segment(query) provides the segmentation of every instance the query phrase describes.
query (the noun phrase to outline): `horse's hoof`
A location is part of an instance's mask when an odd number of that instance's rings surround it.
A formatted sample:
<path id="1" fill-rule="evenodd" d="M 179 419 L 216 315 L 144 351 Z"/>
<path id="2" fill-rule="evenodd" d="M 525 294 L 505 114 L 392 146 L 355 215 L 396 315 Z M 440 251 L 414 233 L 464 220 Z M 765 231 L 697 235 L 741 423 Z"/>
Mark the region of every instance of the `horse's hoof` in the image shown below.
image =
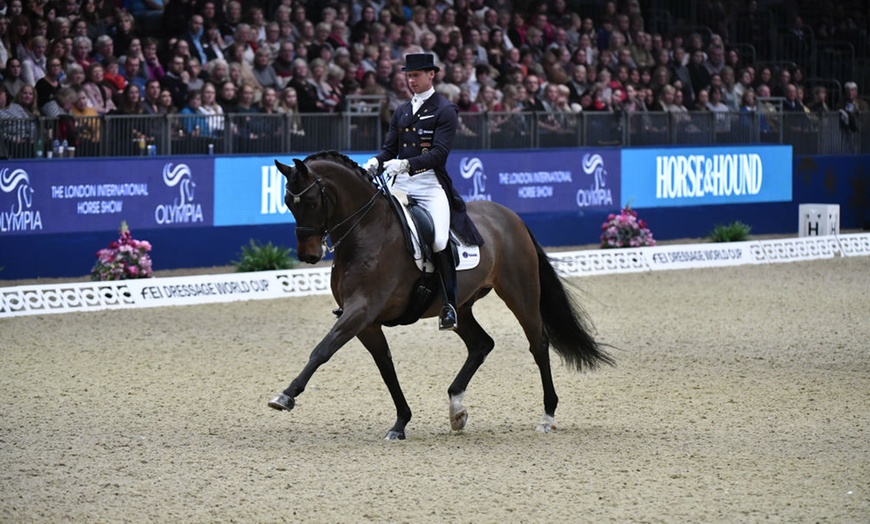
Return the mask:
<path id="1" fill-rule="evenodd" d="M 289 411 L 293 409 L 295 405 L 295 400 L 289 396 L 283 393 L 281 393 L 269 402 L 268 405 L 269 407 L 280 411 L 284 410 Z"/>
<path id="2" fill-rule="evenodd" d="M 390 441 L 405 440 L 406 437 L 404 431 L 397 431 L 390 429 L 387 433 L 384 440 Z"/>
<path id="3" fill-rule="evenodd" d="M 543 433 L 551 433 L 554 429 L 555 431 L 556 427 L 552 425 L 543 423 L 536 425 L 536 431 Z"/>
<path id="4" fill-rule="evenodd" d="M 554 417 L 549 415 L 545 414 L 542 418 L 541 422 L 536 426 L 536 431 L 544 433 L 550 433 L 556 430 L 557 426 Z"/>
<path id="5" fill-rule="evenodd" d="M 457 412 L 452 414 L 450 420 L 451 429 L 455 431 L 460 431 L 466 426 L 468 418 L 467 409 L 463 408 Z"/>

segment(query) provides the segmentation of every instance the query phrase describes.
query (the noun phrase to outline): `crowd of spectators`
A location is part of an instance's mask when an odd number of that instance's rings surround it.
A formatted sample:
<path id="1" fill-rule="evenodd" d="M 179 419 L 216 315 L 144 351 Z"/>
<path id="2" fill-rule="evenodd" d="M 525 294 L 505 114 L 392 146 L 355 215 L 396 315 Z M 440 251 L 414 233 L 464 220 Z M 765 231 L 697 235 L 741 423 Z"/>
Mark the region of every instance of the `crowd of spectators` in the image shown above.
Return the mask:
<path id="1" fill-rule="evenodd" d="M 826 87 L 805 85 L 805 64 L 779 69 L 748 63 L 729 42 L 725 20 L 758 7 L 755 0 L 736 2 L 727 10 L 721 2 L 702 2 L 713 29 L 708 33 L 650 32 L 639 0 L 601 2 L 599 9 L 572 5 L 570 0 L 514 3 L 510 0 L 416 0 L 354 1 L 276 0 L 240 2 L 236 0 L 0 0 L 0 118 L 162 114 L 201 115 L 203 120 L 188 119 L 180 133 L 223 133 L 222 115 L 268 113 L 291 115 L 353 111 L 348 94 L 383 96 L 385 116 L 410 97 L 401 69 L 405 53 L 431 53 L 440 67 L 435 89 L 456 102 L 462 112 L 495 114 L 529 110 L 548 114 L 539 125 L 552 132 L 572 126 L 571 116 L 583 112 L 751 112 L 844 110 L 846 125 L 856 125 L 854 115 L 869 108 L 858 96 L 856 83 L 848 81 L 838 105 L 832 108 Z M 837 17 L 819 19 L 813 34 L 867 34 L 867 9 L 847 1 L 830 10 Z M 788 18 L 796 38 L 800 38 L 801 13 L 796 7 Z M 779 106 L 758 102 L 772 96 L 783 98 Z M 83 131 L 93 138 L 100 130 L 92 125 Z M 297 119 L 293 132 L 305 133 Z"/>

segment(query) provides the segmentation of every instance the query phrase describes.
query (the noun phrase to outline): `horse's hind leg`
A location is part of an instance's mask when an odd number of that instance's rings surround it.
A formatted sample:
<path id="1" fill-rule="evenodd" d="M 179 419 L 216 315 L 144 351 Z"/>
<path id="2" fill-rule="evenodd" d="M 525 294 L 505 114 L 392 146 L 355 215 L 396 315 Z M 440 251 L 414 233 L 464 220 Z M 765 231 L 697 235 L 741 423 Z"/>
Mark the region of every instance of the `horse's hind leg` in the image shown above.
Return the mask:
<path id="1" fill-rule="evenodd" d="M 518 320 L 529 342 L 529 349 L 539 370 L 542 382 L 544 397 L 544 414 L 536 429 L 548 433 L 556 428 L 554 415 L 558 402 L 552 375 L 549 352 L 549 341 L 544 333 L 543 322 L 540 311 L 537 307 L 540 301 L 540 288 L 529 287 L 520 282 L 510 282 L 495 289 L 497 293 Z"/>
<path id="2" fill-rule="evenodd" d="M 460 430 L 464 428 L 467 422 L 467 411 L 462 403 L 464 394 L 471 379 L 482 364 L 494 346 L 494 341 L 477 322 L 473 315 L 471 305 L 469 304 L 460 308 L 458 312 L 458 327 L 456 331 L 466 345 L 468 353 L 467 359 L 448 389 L 450 404 L 450 422 L 452 430 Z"/>
<path id="3" fill-rule="evenodd" d="M 369 327 L 356 336 L 372 356 L 396 406 L 397 416 L 395 424 L 388 431 L 385 436 L 386 440 L 405 440 L 405 427 L 413 415 L 401 389 L 390 353 L 388 344 L 381 327 Z"/>

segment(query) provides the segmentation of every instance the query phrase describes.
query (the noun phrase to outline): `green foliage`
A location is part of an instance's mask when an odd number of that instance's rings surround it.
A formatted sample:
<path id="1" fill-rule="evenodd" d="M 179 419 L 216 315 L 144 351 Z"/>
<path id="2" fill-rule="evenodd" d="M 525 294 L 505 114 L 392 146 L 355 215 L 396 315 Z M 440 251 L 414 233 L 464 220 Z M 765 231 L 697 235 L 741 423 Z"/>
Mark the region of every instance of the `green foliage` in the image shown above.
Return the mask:
<path id="1" fill-rule="evenodd" d="M 717 224 L 711 232 L 709 238 L 711 242 L 734 242 L 745 241 L 749 239 L 751 228 L 750 226 L 739 221 L 735 221 L 726 225 Z"/>
<path id="2" fill-rule="evenodd" d="M 273 245 L 270 241 L 264 245 L 258 243 L 251 238 L 249 246 L 243 246 L 241 252 L 241 256 L 239 260 L 232 263 L 237 266 L 237 272 L 248 272 L 263 271 L 295 268 L 299 263 L 293 255 L 294 250 L 291 248 Z"/>

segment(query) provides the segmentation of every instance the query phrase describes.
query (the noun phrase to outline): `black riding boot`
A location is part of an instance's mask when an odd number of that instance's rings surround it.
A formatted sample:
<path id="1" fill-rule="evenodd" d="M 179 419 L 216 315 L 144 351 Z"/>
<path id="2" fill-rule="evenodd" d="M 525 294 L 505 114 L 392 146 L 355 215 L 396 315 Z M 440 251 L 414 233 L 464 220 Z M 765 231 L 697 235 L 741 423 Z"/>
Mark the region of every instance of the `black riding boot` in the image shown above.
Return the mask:
<path id="1" fill-rule="evenodd" d="M 437 254 L 435 259 L 442 286 L 443 298 L 443 305 L 439 317 L 439 330 L 455 330 L 457 326 L 456 295 L 456 273 L 455 262 L 449 246 Z"/>

